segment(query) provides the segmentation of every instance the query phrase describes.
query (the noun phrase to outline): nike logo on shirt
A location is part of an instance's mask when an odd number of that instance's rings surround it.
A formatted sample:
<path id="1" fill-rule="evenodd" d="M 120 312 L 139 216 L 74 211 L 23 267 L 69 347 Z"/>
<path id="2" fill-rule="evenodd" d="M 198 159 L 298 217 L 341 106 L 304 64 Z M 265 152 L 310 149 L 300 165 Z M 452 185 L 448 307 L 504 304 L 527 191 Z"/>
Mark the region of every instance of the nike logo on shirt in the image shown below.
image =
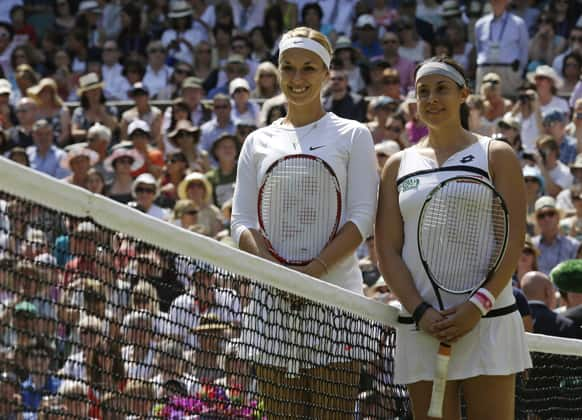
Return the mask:
<path id="1" fill-rule="evenodd" d="M 325 145 L 320 145 L 322 146 L 310 146 L 309 149 L 311 151 L 313 151 L 323 147 L 325 147 Z"/>

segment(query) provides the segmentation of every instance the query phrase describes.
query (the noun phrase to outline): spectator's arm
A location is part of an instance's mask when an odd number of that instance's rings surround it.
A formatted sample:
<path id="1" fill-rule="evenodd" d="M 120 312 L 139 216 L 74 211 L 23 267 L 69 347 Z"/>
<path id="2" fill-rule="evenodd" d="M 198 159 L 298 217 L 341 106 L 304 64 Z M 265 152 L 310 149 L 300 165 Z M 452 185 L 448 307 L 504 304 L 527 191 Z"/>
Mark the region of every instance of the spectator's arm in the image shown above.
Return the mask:
<path id="1" fill-rule="evenodd" d="M 522 23 L 519 27 L 519 34 L 520 32 L 519 41 L 520 45 L 519 46 L 519 51 L 521 52 L 520 63 L 520 71 L 523 72 L 527 65 L 528 59 L 528 53 L 529 35 L 525 23 Z"/>
<path id="2" fill-rule="evenodd" d="M 165 152 L 165 145 L 163 140 L 162 131 L 161 126 L 162 128 L 162 115 L 161 113 L 157 115 L 152 123 L 151 128 L 152 135 L 158 149 L 163 153 Z"/>
<path id="3" fill-rule="evenodd" d="M 60 113 L 61 132 L 60 137 L 58 140 L 59 146 L 64 147 L 69 143 L 71 136 L 71 116 L 68 108 L 64 107 Z"/>

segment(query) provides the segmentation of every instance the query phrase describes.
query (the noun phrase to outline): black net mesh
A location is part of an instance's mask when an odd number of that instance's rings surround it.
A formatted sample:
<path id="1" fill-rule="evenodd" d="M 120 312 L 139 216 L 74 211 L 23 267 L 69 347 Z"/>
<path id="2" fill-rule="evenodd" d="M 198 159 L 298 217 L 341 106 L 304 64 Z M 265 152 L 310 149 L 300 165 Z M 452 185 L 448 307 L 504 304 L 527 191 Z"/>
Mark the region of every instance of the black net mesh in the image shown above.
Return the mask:
<path id="1" fill-rule="evenodd" d="M 409 410 L 405 389 L 391 383 L 395 330 L 334 307 L 317 303 L 240 276 L 190 256 L 179 255 L 106 228 L 89 219 L 80 219 L 4 193 L 0 200 L 1 326 L 0 336 L 2 380 L 0 384 L 0 407 L 6 412 L 13 410 L 59 415 L 110 419 L 152 415 L 170 418 L 275 418 L 305 418 L 354 419 L 354 412 L 363 418 L 405 418 Z"/>
<path id="2" fill-rule="evenodd" d="M 259 271 L 256 278 L 243 277 L 196 257 L 206 242 L 192 235 L 192 252 L 186 256 L 107 228 L 90 219 L 77 217 L 0 191 L 0 420 L 20 412 L 24 418 L 74 418 L 123 419 L 127 418 L 256 419 L 300 418 L 325 419 L 411 419 L 410 406 L 405 388 L 392 383 L 395 330 L 388 325 L 366 319 L 334 305 L 325 305 L 264 284 Z M 516 419 L 582 419 L 582 357 L 533 352 L 534 368 L 517 378 Z M 130 220 L 135 213 L 128 213 L 123 219 Z"/>

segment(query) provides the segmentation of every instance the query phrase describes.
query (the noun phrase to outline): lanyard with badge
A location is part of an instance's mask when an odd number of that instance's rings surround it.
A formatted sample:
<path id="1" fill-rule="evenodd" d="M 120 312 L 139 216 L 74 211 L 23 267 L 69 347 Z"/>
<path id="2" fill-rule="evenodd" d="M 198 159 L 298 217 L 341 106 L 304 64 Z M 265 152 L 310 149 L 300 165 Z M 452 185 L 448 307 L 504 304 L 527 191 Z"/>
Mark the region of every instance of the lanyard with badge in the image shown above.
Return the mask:
<path id="1" fill-rule="evenodd" d="M 504 32 L 507 24 L 508 18 L 508 13 L 505 14 L 501 29 L 499 36 L 496 42 L 493 41 L 492 26 L 493 20 L 490 21 L 489 30 L 489 57 L 495 62 L 499 61 L 500 54 L 500 47 Z"/>

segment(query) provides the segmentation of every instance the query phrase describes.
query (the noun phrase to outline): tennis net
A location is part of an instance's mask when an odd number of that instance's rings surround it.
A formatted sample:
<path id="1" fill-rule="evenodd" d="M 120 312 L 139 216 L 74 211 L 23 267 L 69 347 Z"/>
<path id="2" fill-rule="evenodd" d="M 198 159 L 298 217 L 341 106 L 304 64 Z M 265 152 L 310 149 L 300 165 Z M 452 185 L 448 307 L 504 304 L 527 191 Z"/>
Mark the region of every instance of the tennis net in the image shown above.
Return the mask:
<path id="1" fill-rule="evenodd" d="M 0 158 L 0 370 L 0 418 L 15 410 L 38 414 L 38 418 L 57 416 L 110 419 L 155 416 L 163 418 L 262 418 L 370 419 L 411 418 L 407 389 L 392 382 L 397 310 L 273 264 L 90 193 L 65 184 Z M 529 342 L 536 367 L 520 377 L 517 384 L 516 418 L 582 418 L 582 345 L 574 341 L 529 335 Z"/>

